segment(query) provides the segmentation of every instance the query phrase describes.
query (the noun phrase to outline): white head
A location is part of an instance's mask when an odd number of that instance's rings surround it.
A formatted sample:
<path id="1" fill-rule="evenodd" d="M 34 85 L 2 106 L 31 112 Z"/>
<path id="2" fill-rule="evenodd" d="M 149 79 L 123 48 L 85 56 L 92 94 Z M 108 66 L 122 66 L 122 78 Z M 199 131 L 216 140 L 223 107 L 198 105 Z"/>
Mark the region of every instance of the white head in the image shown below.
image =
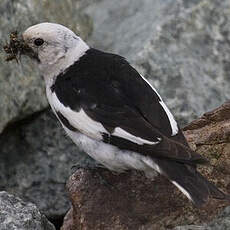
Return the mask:
<path id="1" fill-rule="evenodd" d="M 71 30 L 61 25 L 53 23 L 42 23 L 29 27 L 23 34 L 23 39 L 26 44 L 31 48 L 38 58 L 37 60 L 40 70 L 46 81 L 52 80 L 50 79 L 55 77 L 62 71 L 79 59 L 89 48 L 87 44 Z"/>

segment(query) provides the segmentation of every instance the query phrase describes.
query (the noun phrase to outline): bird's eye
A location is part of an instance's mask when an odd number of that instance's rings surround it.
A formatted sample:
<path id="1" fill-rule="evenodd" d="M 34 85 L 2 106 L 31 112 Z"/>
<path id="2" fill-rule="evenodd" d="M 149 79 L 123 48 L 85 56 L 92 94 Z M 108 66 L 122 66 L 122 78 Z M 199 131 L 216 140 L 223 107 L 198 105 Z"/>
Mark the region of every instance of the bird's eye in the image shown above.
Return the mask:
<path id="1" fill-rule="evenodd" d="M 37 46 L 41 46 L 44 42 L 44 40 L 40 38 L 38 38 L 34 40 L 34 44 Z"/>

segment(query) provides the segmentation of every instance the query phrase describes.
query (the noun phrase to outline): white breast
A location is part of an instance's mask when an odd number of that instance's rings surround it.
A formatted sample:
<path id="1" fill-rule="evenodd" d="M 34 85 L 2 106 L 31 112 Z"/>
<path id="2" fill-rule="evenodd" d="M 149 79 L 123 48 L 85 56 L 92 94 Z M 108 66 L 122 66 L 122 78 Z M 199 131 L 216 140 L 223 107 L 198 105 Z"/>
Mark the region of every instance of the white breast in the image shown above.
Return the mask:
<path id="1" fill-rule="evenodd" d="M 54 112 L 56 113 L 56 111 L 61 113 L 69 122 L 72 126 L 87 136 L 97 140 L 102 140 L 102 137 L 101 133 L 108 133 L 107 131 L 100 122 L 97 122 L 93 120 L 85 113 L 83 109 L 81 109 L 78 112 L 74 111 L 68 107 L 64 106 L 59 100 L 54 92 L 52 92 L 48 87 L 47 89 L 47 96 L 50 104 Z"/>
<path id="2" fill-rule="evenodd" d="M 161 172 L 159 166 L 155 163 L 153 159 L 142 155 L 135 152 L 125 150 L 121 150 L 115 146 L 108 144 L 104 143 L 101 141 L 95 140 L 85 135 L 78 132 L 74 132 L 66 128 L 64 128 L 69 136 L 77 146 L 78 146 L 85 152 L 98 162 L 104 166 L 112 171 L 118 172 L 122 172 L 129 169 L 132 169 L 144 171 L 148 176 L 154 176 L 156 175 L 153 170 L 157 171 L 159 173 Z"/>

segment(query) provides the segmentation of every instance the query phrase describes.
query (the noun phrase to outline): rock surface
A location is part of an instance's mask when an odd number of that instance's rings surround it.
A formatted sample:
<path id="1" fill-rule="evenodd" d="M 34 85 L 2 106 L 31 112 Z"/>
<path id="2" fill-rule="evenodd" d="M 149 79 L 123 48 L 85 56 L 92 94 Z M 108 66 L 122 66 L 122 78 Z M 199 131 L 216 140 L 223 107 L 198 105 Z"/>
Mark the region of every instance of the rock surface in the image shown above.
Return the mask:
<path id="1" fill-rule="evenodd" d="M 1 115 L 0 124 L 0 134 L 7 124 L 8 124 L 21 119 L 37 111 L 40 111 L 49 106 L 45 96 L 45 92 L 44 83 L 37 70 L 28 58 L 22 58 L 21 64 L 18 64 L 14 61 L 9 64 L 4 61 L 5 56 L 2 52 L 2 46 L 8 39 L 10 32 L 17 30 L 17 31 L 22 32 L 28 27 L 39 22 L 50 21 L 63 24 L 80 33 L 83 38 L 87 38 L 92 29 L 92 23 L 88 16 L 83 14 L 77 10 L 76 1 L 72 0 L 63 2 L 64 1 L 45 1 L 39 2 L 26 0 L 12 1 L 2 0 L 0 6 L 0 12 L 1 16 L 0 25 L 0 47 L 1 51 L 0 60 L 0 111 Z"/>
<path id="2" fill-rule="evenodd" d="M 67 188 L 72 204 L 72 208 L 66 216 L 62 230 L 95 229 L 138 229 L 142 230 L 153 229 L 165 230 L 166 229 L 171 229 L 175 226 L 189 224 L 194 225 L 183 229 L 200 229 L 198 224 L 212 221 L 209 225 L 212 230 L 221 223 L 223 228 L 218 229 L 229 229 L 223 226 L 227 226 L 230 215 L 226 210 L 216 222 L 211 220 L 225 207 L 230 203 L 212 199 L 200 209 L 195 209 L 182 194 L 162 176 L 158 176 L 152 180 L 147 178 L 139 172 L 129 172 L 119 175 L 115 175 L 104 169 L 96 169 L 92 170 L 80 169 L 75 172 L 70 178 L 67 184 Z M 211 165 L 199 169 L 209 180 L 214 182 L 219 188 L 226 192 L 230 193 L 230 141 L 229 137 L 230 125 L 230 101 L 214 111 L 207 113 L 199 119 L 187 126 L 184 132 L 188 141 L 192 148 L 209 158 Z M 207 225 L 200 225 L 202 230 Z"/>
<path id="3" fill-rule="evenodd" d="M 227 102 L 218 108 L 210 112 L 206 113 L 200 118 L 192 122 L 184 128 L 184 133 L 191 147 L 196 151 L 200 153 L 208 159 L 210 160 L 210 167 L 204 167 L 200 170 L 208 177 L 212 174 L 219 186 L 230 186 L 230 169 L 229 164 L 230 166 L 230 102 Z M 230 187 L 227 188 L 230 189 Z"/>
<path id="4" fill-rule="evenodd" d="M 216 219 L 212 221 L 208 224 L 202 225 L 195 225 L 179 226 L 173 229 L 174 230 L 226 230 L 230 229 L 230 207 L 228 207 L 224 209 L 224 210 Z"/>
<path id="5" fill-rule="evenodd" d="M 0 192 L 0 230 L 55 230 L 55 227 L 47 220 L 45 216 L 41 214 L 37 207 L 34 204 L 30 203 L 26 203 L 20 199 L 16 197 L 5 192 Z"/>
<path id="6" fill-rule="evenodd" d="M 205 112 L 210 110 L 225 102 L 230 96 L 229 86 L 230 82 L 229 73 L 230 47 L 229 49 L 230 35 L 230 4 L 228 0 L 197 0 L 193 1 L 173 0 L 155 0 L 153 5 L 152 0 L 135 1 L 131 0 L 113 1 L 102 0 L 90 5 L 84 9 L 93 18 L 94 24 L 94 31 L 90 40 L 92 45 L 102 49 L 118 53 L 124 56 L 145 76 L 150 79 L 150 81 L 158 90 L 179 121 L 182 126 L 196 118 Z"/>
<path id="7" fill-rule="evenodd" d="M 71 167 L 76 163 L 84 165 L 86 159 L 86 154 L 80 153 L 76 146 L 72 143 L 70 139 L 66 137 L 64 131 L 50 110 L 43 113 L 23 121 L 19 124 L 10 127 L 4 131 L 0 138 L 1 153 L 0 156 L 0 190 L 5 190 L 22 198 L 27 201 L 35 203 L 41 211 L 45 213 L 48 217 L 54 219 L 64 215 L 69 208 L 69 202 L 67 196 L 66 196 L 65 185 L 67 179 L 72 173 Z"/>

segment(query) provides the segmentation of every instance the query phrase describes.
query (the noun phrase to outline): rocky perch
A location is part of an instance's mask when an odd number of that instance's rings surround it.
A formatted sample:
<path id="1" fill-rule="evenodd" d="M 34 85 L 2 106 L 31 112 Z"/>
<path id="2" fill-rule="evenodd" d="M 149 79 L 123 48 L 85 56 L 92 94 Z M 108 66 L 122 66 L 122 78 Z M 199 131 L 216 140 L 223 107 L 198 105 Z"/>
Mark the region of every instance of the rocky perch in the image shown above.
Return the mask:
<path id="1" fill-rule="evenodd" d="M 95 229 L 108 229 L 112 230 L 137 229 L 171 229 L 175 226 L 193 224 L 193 226 L 178 227 L 175 229 L 224 229 L 228 221 L 223 220 L 220 224 L 220 217 L 216 220 L 218 224 L 213 220 L 229 203 L 217 200 L 210 200 L 205 206 L 200 209 L 194 208 L 190 202 L 172 185 L 163 176 L 157 176 L 152 180 L 148 179 L 141 173 L 134 171 L 116 175 L 105 169 L 79 169 L 70 177 L 67 185 L 67 189 L 72 203 L 72 207 L 65 218 L 62 230 Z M 200 168 L 201 172 L 212 181 L 221 189 L 226 192 L 230 193 L 230 131 L 230 101 L 211 112 L 207 113 L 184 128 L 184 133 L 192 148 L 209 158 L 211 165 Z M 229 206 L 222 215 L 222 219 L 230 217 Z M 212 222 L 203 226 L 198 224 L 210 222 Z"/>

